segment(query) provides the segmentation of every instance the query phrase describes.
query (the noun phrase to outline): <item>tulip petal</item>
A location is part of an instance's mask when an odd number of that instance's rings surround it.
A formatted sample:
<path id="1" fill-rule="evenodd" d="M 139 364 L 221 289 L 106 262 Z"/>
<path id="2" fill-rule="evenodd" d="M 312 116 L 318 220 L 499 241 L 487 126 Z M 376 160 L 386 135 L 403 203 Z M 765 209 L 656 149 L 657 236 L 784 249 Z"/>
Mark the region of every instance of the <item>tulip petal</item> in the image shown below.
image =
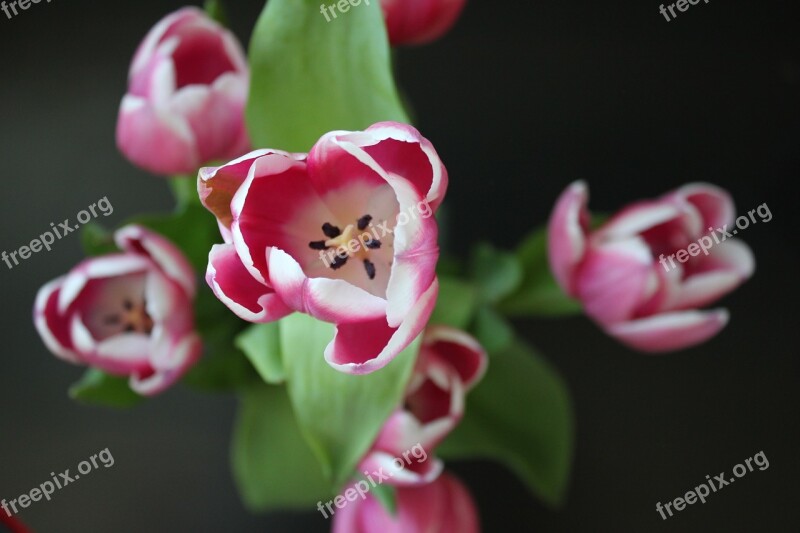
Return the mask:
<path id="1" fill-rule="evenodd" d="M 458 374 L 465 389 L 469 390 L 483 378 L 488 366 L 488 358 L 484 349 L 474 337 L 458 329 L 447 326 L 437 325 L 426 328 L 420 355 L 420 359 L 423 359 L 423 353 L 432 358 L 437 358 L 450 365 Z"/>
<path id="2" fill-rule="evenodd" d="M 654 271 L 649 248 L 641 238 L 630 238 L 622 241 L 614 241 L 604 245 L 592 248 L 581 265 L 576 282 L 576 292 L 584 306 L 586 313 L 602 324 L 616 323 L 632 318 L 638 307 L 650 299 L 658 288 L 658 276 Z"/>
<path id="3" fill-rule="evenodd" d="M 325 359 L 333 367 L 343 372 L 353 374 L 365 374 L 381 369 L 409 345 L 421 333 L 428 321 L 435 305 L 439 287 L 438 280 L 434 280 L 430 287 L 421 297 L 402 323 L 396 328 L 391 328 L 383 317 L 368 321 L 337 324 L 336 335 L 325 351 Z"/>
<path id="4" fill-rule="evenodd" d="M 569 186 L 558 199 L 551 215 L 548 226 L 548 253 L 551 270 L 562 289 L 570 295 L 574 297 L 576 290 L 574 283 L 574 272 L 584 255 L 586 248 L 586 235 L 589 223 L 589 215 L 587 210 L 588 196 L 588 189 L 585 183 L 581 181 L 577 181 Z"/>
<path id="5" fill-rule="evenodd" d="M 185 337 L 171 352 L 171 369 L 167 370 L 133 373 L 130 378 L 129 384 L 132 390 L 143 396 L 151 396 L 161 393 L 172 385 L 200 358 L 202 351 L 202 342 L 196 334 L 192 334 Z"/>
<path id="6" fill-rule="evenodd" d="M 58 311 L 59 292 L 66 276 L 62 276 L 44 285 L 37 294 L 34 307 L 34 324 L 39 334 L 50 351 L 57 356 L 69 362 L 76 364 L 80 363 L 80 359 L 74 351 L 69 331 L 70 327 L 68 321 L 62 319 Z"/>
<path id="7" fill-rule="evenodd" d="M 244 320 L 255 323 L 263 323 L 275 321 L 287 315 L 292 312 L 271 288 L 254 278 L 244 266 L 239 258 L 233 245 L 214 245 L 209 255 L 209 261 L 206 279 L 217 298 L 221 301 L 238 316 Z"/>
<path id="8" fill-rule="evenodd" d="M 334 323 L 353 322 L 376 319 L 385 323 L 386 301 L 362 289 L 343 280 L 323 278 L 308 278 L 293 257 L 279 249 L 272 249 L 269 256 L 270 279 L 276 292 L 285 303 L 294 310 L 309 314 L 321 320 Z"/>
<path id="9" fill-rule="evenodd" d="M 184 173 L 189 169 L 197 168 L 201 163 L 194 140 L 194 136 L 186 119 L 170 113 L 165 109 L 156 109 L 139 97 L 127 95 L 123 98 L 118 119 L 116 135 L 118 148 L 135 164 L 153 173 L 161 175 L 171 175 Z"/>
<path id="10" fill-rule="evenodd" d="M 607 332 L 621 342 L 639 351 L 657 353 L 678 350 L 702 343 L 714 336 L 727 324 L 729 317 L 728 312 L 722 309 L 711 311 L 684 311 L 658 314 L 653 316 L 611 325 L 606 328 Z"/>
<path id="11" fill-rule="evenodd" d="M 175 245 L 160 235 L 138 225 L 129 225 L 122 228 L 115 233 L 115 241 L 120 248 L 129 252 L 143 254 L 151 258 L 163 271 L 166 275 L 184 289 L 189 297 L 194 296 L 196 289 L 195 273 L 187 259 Z"/>

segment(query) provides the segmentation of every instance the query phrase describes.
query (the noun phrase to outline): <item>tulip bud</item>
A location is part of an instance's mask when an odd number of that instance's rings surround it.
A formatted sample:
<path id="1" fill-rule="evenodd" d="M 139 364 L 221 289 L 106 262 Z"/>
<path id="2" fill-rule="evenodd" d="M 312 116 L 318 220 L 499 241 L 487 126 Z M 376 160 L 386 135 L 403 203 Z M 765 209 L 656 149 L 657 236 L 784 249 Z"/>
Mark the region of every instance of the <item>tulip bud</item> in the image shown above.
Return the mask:
<path id="1" fill-rule="evenodd" d="M 148 34 L 137 50 L 130 69 L 128 91 L 121 103 L 116 132 L 118 147 L 131 162 L 153 173 L 163 175 L 192 174 L 203 164 L 218 159 L 230 159 L 247 151 L 249 144 L 244 122 L 244 108 L 248 94 L 249 76 L 245 55 L 235 37 L 197 8 L 184 8 L 164 18 Z"/>

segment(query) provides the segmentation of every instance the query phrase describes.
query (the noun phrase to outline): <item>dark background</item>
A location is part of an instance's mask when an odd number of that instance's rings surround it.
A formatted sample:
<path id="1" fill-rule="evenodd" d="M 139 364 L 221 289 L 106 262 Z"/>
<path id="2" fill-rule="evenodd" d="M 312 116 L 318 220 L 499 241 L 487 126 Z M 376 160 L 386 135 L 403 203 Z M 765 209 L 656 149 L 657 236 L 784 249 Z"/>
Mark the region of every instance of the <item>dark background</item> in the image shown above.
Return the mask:
<path id="1" fill-rule="evenodd" d="M 568 183 L 581 177 L 591 184 L 593 209 L 609 212 L 636 198 L 656 196 L 687 181 L 706 180 L 730 189 L 741 214 L 767 202 L 775 218 L 739 234 L 755 251 L 758 267 L 753 279 L 721 303 L 733 312 L 728 329 L 708 344 L 676 354 L 654 357 L 632 353 L 604 335 L 584 317 L 563 321 L 527 321 L 517 324 L 562 372 L 573 394 L 578 434 L 571 488 L 564 508 L 555 512 L 530 499 L 516 479 L 494 464 L 451 464 L 476 495 L 485 531 L 681 531 L 799 531 L 798 376 L 796 180 L 800 177 L 800 51 L 796 13 L 788 1 L 702 2 L 668 23 L 658 12 L 658 0 L 630 2 L 514 2 L 472 1 L 455 31 L 433 46 L 399 52 L 398 80 L 414 104 L 422 132 L 433 141 L 450 170 L 449 211 L 458 229 L 451 242 L 462 255 L 475 240 L 488 239 L 510 248 L 533 226 L 544 222 L 556 197 Z M 13 498 L 108 446 L 117 462 L 56 493 L 53 502 L 37 502 L 20 516 L 38 532 L 249 531 L 300 532 L 327 531 L 328 524 L 312 509 L 301 515 L 248 516 L 240 503 L 229 473 L 227 448 L 236 401 L 229 396 L 204 396 L 179 387 L 133 411 L 117 412 L 74 405 L 65 391 L 83 372 L 50 356 L 36 334 L 29 316 L 38 286 L 66 271 L 81 258 L 79 239 L 74 233 L 10 271 L 1 263 L 3 341 L 0 396 L 0 498 Z M 2 184 L 0 250 L 13 250 L 106 195 L 116 210 L 103 223 L 115 225 L 137 212 L 170 209 L 171 201 L 166 184 L 131 167 L 115 150 L 113 131 L 132 51 L 153 23 L 181 2 L 146 0 L 123 2 L 56 0 L 36 5 L 9 21 L 0 13 L 0 173 Z M 654 508 L 762 450 L 771 463 L 768 471 L 757 471 L 664 522 Z M 229 9 L 235 31 L 246 41 L 262 2 L 235 0 Z"/>

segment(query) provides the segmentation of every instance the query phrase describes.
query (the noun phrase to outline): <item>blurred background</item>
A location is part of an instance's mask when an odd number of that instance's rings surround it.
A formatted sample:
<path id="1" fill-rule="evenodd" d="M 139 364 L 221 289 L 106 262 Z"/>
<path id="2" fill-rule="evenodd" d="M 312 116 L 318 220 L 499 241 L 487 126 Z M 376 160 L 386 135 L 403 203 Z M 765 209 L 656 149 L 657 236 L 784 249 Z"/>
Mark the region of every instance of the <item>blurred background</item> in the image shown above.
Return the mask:
<path id="1" fill-rule="evenodd" d="M 400 50 L 397 60 L 398 81 L 415 107 L 418 127 L 435 145 L 450 170 L 449 215 L 457 232 L 450 235 L 451 249 L 465 256 L 472 244 L 485 239 L 510 248 L 533 226 L 544 223 L 558 194 L 575 178 L 590 182 L 593 209 L 609 212 L 637 198 L 656 196 L 687 181 L 706 180 L 731 190 L 740 215 L 767 202 L 773 221 L 754 225 L 738 235 L 754 249 L 758 266 L 754 278 L 723 302 L 733 313 L 729 327 L 710 343 L 681 353 L 656 357 L 633 353 L 607 337 L 584 317 L 561 321 L 521 321 L 516 324 L 562 373 L 572 392 L 577 422 L 575 464 L 567 502 L 554 511 L 531 499 L 513 476 L 489 462 L 449 465 L 471 487 L 479 506 L 485 532 L 798 531 L 800 400 L 798 349 L 798 248 L 794 212 L 800 168 L 800 47 L 796 9 L 787 1 L 699 3 L 669 23 L 658 12 L 659 2 L 525 2 L 472 0 L 455 31 L 433 46 Z M 236 404 L 233 397 L 202 395 L 180 387 L 133 410 L 121 412 L 75 405 L 65 391 L 83 372 L 50 356 L 37 336 L 30 318 L 36 289 L 81 260 L 80 238 L 74 233 L 11 270 L 1 264 L 3 343 L 0 379 L 0 498 L 13 498 L 107 447 L 117 462 L 23 511 L 20 517 L 39 533 L 175 531 L 324 532 L 330 525 L 313 508 L 302 514 L 249 515 L 240 503 L 229 472 L 228 445 Z M 131 167 L 114 148 L 114 126 L 132 52 L 153 23 L 183 3 L 171 0 L 120 2 L 60 1 L 35 4 L 10 21 L 0 13 L 0 178 L 3 184 L 0 250 L 12 251 L 106 195 L 116 210 L 101 222 L 112 227 L 137 212 L 170 210 L 172 203 L 166 183 Z M 760 451 L 769 459 L 769 470 L 755 472 L 664 522 L 654 508 Z M 246 43 L 263 1 L 226 1 L 234 30 Z"/>

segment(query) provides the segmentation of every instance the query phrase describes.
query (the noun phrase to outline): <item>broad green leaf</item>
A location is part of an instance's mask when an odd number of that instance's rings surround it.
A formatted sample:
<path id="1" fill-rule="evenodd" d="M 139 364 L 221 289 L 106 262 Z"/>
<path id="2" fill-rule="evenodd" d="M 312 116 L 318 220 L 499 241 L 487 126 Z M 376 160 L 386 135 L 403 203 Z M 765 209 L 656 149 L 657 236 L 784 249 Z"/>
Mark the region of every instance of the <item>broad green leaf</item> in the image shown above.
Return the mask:
<path id="1" fill-rule="evenodd" d="M 280 341 L 289 394 L 302 431 L 323 467 L 323 471 L 334 488 L 342 485 L 351 475 L 358 462 L 370 447 L 386 419 L 400 403 L 419 349 L 419 339 L 384 368 L 367 375 L 348 375 L 333 369 L 324 360 L 324 349 L 334 336 L 334 326 L 303 314 L 296 313 L 280 320 Z"/>
<path id="2" fill-rule="evenodd" d="M 249 133 L 255 146 L 305 152 L 325 133 L 334 130 L 360 130 L 376 122 L 388 120 L 408 122 L 392 77 L 390 52 L 379 2 L 363 3 L 348 10 L 329 22 L 321 12 L 319 0 L 270 0 L 258 20 L 250 46 L 251 88 L 246 114 Z"/>
<path id="3" fill-rule="evenodd" d="M 574 426 L 569 394 L 560 377 L 544 360 L 523 344 L 516 342 L 508 349 L 492 355 L 487 373 L 483 380 L 468 396 L 464 419 L 438 450 L 441 456 L 453 459 L 481 458 L 495 460 L 506 465 L 522 479 L 533 493 L 552 505 L 558 505 L 563 499 L 567 487 L 572 458 Z"/>
<path id="4" fill-rule="evenodd" d="M 501 351 L 505 349 L 513 342 L 515 335 L 514 329 L 502 316 L 489 306 L 484 306 L 479 309 L 475 321 L 471 328 L 476 338 L 488 353 L 493 353 Z"/>
<path id="5" fill-rule="evenodd" d="M 567 296 L 557 284 L 550 270 L 547 253 L 547 240 L 546 229 L 540 229 L 531 233 L 523 242 L 517 250 L 516 255 L 523 271 L 523 280 L 518 290 L 507 297 L 497 306 L 500 311 L 510 316 L 565 316 L 578 314 L 582 311 L 579 302 Z"/>
<path id="6" fill-rule="evenodd" d="M 265 382 L 272 384 L 279 384 L 285 381 L 286 375 L 282 360 L 279 332 L 279 326 L 277 322 L 263 324 L 256 324 L 249 327 L 236 338 L 235 345 L 243 351 Z"/>
<path id="7" fill-rule="evenodd" d="M 321 467 L 300 432 L 285 387 L 268 386 L 260 384 L 246 390 L 240 397 L 240 407 L 233 434 L 231 450 L 232 471 L 241 496 L 247 508 L 254 512 L 289 508 L 307 511 L 312 510 L 318 501 L 329 501 L 331 495 L 330 486 L 322 475 Z"/>
<path id="8" fill-rule="evenodd" d="M 447 325 L 465 330 L 470 323 L 477 309 L 478 299 L 476 291 L 472 284 L 451 277 L 439 276 L 439 282 L 440 286 L 439 293 L 435 309 L 429 323 Z"/>
<path id="9" fill-rule="evenodd" d="M 132 407 L 145 399 L 129 388 L 128 377 L 112 376 L 93 368 L 89 368 L 78 382 L 72 385 L 69 390 L 69 397 L 81 403 L 120 408 Z"/>
<path id="10" fill-rule="evenodd" d="M 488 243 L 481 243 L 474 249 L 471 266 L 472 270 L 472 277 L 478 289 L 480 300 L 483 302 L 494 303 L 516 290 L 522 281 L 523 277 L 523 272 L 518 259 L 514 254 L 496 249 Z"/>

